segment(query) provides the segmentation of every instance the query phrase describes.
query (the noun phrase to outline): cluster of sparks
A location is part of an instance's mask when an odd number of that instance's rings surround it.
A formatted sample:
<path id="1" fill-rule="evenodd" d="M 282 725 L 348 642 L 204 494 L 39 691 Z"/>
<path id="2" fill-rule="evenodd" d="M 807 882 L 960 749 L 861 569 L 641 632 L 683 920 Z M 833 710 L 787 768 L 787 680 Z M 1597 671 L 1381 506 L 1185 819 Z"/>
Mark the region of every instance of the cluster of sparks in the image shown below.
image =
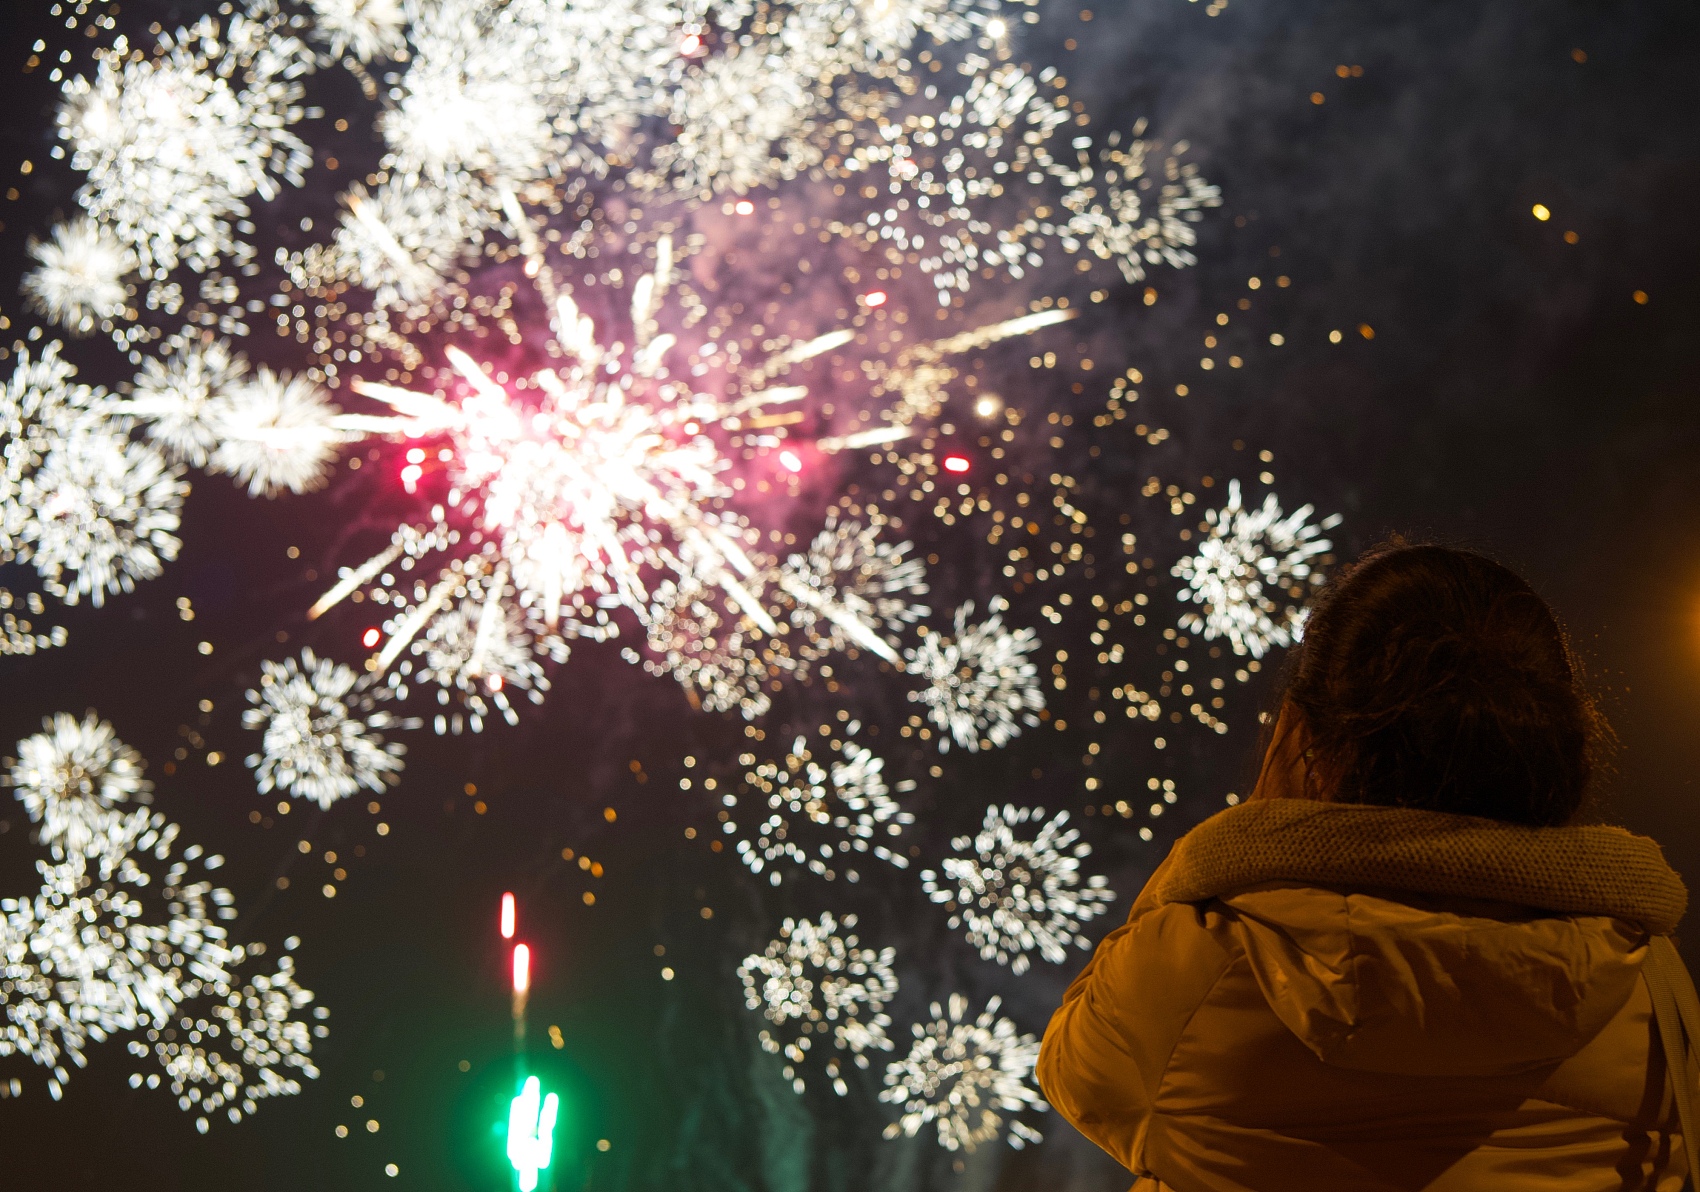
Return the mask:
<path id="1" fill-rule="evenodd" d="M 204 1133 L 216 1113 L 238 1122 L 266 1098 L 297 1093 L 302 1079 L 318 1076 L 310 1057 L 313 1038 L 327 1031 L 306 1016 L 314 995 L 297 984 L 287 955 L 269 973 L 251 963 L 265 945 L 232 945 L 222 923 L 237 917 L 232 895 L 195 869 L 211 872 L 224 864 L 197 845 L 179 847 L 179 827 L 146 806 L 152 791 L 139 756 L 119 740 L 107 722 L 59 714 L 19 744 L 5 779 L 35 825 L 47 856 L 35 864 L 42 883 L 36 895 L 0 900 L 0 1055 L 19 1055 L 49 1070 L 48 1091 L 56 1100 L 92 1045 L 125 1034 L 133 1057 L 153 1060 L 159 1071 L 131 1075 L 131 1087 L 167 1088 Z M 319 1021 L 328 1016 L 321 1006 L 310 1015 Z"/>
<path id="2" fill-rule="evenodd" d="M 915 1024 L 910 1052 L 887 1067 L 881 1099 L 901 1107 L 901 1117 L 885 1129 L 887 1137 L 914 1136 L 931 1123 L 940 1145 L 949 1151 L 969 1151 L 998 1137 L 1008 1122 L 1007 1140 L 1016 1149 L 1042 1140 L 1040 1133 L 1025 1122 L 1006 1116 L 1048 1108 L 1030 1081 L 1040 1052 L 1038 1040 L 998 1013 L 1002 1001 L 994 996 L 978 1016 L 967 1019 L 968 999 L 959 993 L 950 995 L 947 1009 L 934 1002 L 929 1022 Z"/>
<path id="3" fill-rule="evenodd" d="M 866 747 L 852 741 L 840 744 L 838 758 L 817 759 L 805 738 L 798 737 L 783 760 L 757 763 L 752 753 L 739 759 L 748 767 L 743 785 L 756 822 L 737 843 L 736 852 L 753 874 L 767 871 L 771 884 L 780 885 L 785 866 L 806 871 L 831 881 L 841 875 L 849 882 L 860 881 L 859 858 L 870 856 L 900 869 L 908 867 L 908 858 L 895 845 L 915 816 L 902 808 L 883 776 L 884 761 Z M 729 813 L 722 826 L 728 835 L 739 833 L 739 824 L 729 815 L 739 804 L 739 796 L 730 792 L 722 797 Z M 915 782 L 903 779 L 896 787 L 897 794 L 914 790 Z M 852 733 L 857 726 L 853 721 L 846 729 Z"/>
<path id="4" fill-rule="evenodd" d="M 1209 529 L 1196 554 L 1178 561 L 1172 573 L 1186 583 L 1179 599 L 1196 603 L 1200 608 L 1181 617 L 1181 626 L 1209 639 L 1227 638 L 1235 653 L 1261 658 L 1271 646 L 1288 646 L 1303 632 L 1305 584 L 1314 577 L 1313 560 L 1331 550 L 1332 543 L 1320 533 L 1340 523 L 1338 514 L 1314 523 L 1309 520 L 1315 509 L 1308 504 L 1286 515 L 1274 493 L 1269 493 L 1260 507 L 1245 508 L 1237 480 L 1230 483 L 1228 504 L 1205 514 Z"/>
<path id="5" fill-rule="evenodd" d="M 225 475 L 256 497 L 309 493 L 330 483 L 345 453 L 395 454 L 415 511 L 317 593 L 310 620 L 356 603 L 379 610 L 361 669 L 313 653 L 264 664 L 243 716 L 257 788 L 327 807 L 398 781 L 405 751 L 393 731 L 477 732 L 544 698 L 576 647 L 624 638 L 626 660 L 679 683 L 694 707 L 761 722 L 781 692 L 864 656 L 901 678 L 918 713 L 901 732 L 969 752 L 998 749 L 1048 719 L 1039 632 L 1006 623 L 1002 596 L 933 624 L 927 563 L 876 503 L 816 521 L 794 551 L 760 528 L 753 492 L 795 492 L 800 472 L 863 453 L 899 469 L 947 527 L 991 507 L 943 484 L 936 434 L 973 353 L 1074 318 L 1065 299 L 939 338 L 899 333 L 868 349 L 867 319 L 890 295 L 870 289 L 823 324 L 786 330 L 706 307 L 702 212 L 753 213 L 756 193 L 793 184 L 822 215 L 793 232 L 862 253 L 881 280 L 918 272 L 945 320 L 979 281 L 1033 276 L 1055 251 L 1139 283 L 1151 268 L 1192 265 L 1197 221 L 1221 196 L 1176 146 L 1131 133 L 1092 137 L 1060 74 L 1011 62 L 1015 26 L 1038 21 L 1030 0 L 300 0 L 250 0 L 137 48 L 120 36 L 64 87 L 58 155 L 83 175 L 78 214 L 31 244 L 26 303 L 70 336 L 108 335 L 139 369 L 117 392 L 79 383 L 58 342 L 18 349 L 0 401 L 0 561 L 34 565 L 44 592 L 69 605 L 130 591 L 175 558 L 190 468 Z M 49 852 L 38 897 L 5 902 L 1 1049 L 52 1068 L 55 1097 L 90 1043 L 124 1032 L 164 1070 L 131 1083 L 169 1086 L 185 1110 L 235 1120 L 313 1074 L 304 992 L 285 957 L 272 974 L 239 975 L 261 948 L 228 945 L 229 893 L 188 875 L 201 850 L 173 852 L 177 828 L 147 808 L 139 759 L 102 723 L 60 717 L 21 745 L 10 779 Z M 719 827 L 751 874 L 862 881 L 868 861 L 907 870 L 915 779 L 896 779 L 844 711 L 830 741 L 797 737 L 782 759 L 743 754 L 733 789 L 717 788 Z M 1113 897 L 1067 815 L 998 806 L 920 881 L 982 958 L 1023 974 L 1034 956 L 1060 964 Z M 844 1096 L 842 1065 L 891 1048 L 894 952 L 860 945 L 854 915 L 793 920 L 738 968 L 749 1006 L 769 1021 L 760 1038 L 801 1094 L 811 1055 Z M 883 1100 L 901 1108 L 888 1137 L 933 1127 L 946 1150 L 1040 1139 L 1016 1114 L 1046 1109 L 1030 1082 L 1038 1046 L 990 1001 L 977 1016 L 953 993 L 885 1071 Z M 1243 505 L 1236 481 L 1194 554 L 1173 565 L 1189 610 L 1178 627 L 1255 657 L 1295 639 L 1332 520 Z M 314 156 L 300 134 L 311 73 L 341 63 L 377 106 L 380 167 L 345 192 L 329 238 L 301 249 L 260 245 L 258 206 L 303 183 Z M 1039 566 L 1030 551 L 1041 524 L 1022 493 L 1020 515 L 995 514 L 1017 590 L 1083 560 L 1080 542 Z M 313 356 L 293 373 L 250 363 L 233 344 L 264 313 Z M 64 632 L 17 616 L 3 591 L 0 654 L 62 644 Z M 847 420 L 819 391 L 858 367 L 871 405 Z M 1117 685 L 1129 717 L 1158 720 L 1173 671 L 1159 690 Z M 1019 415 L 982 389 L 976 410 L 1010 441 Z M 432 328 L 476 333 L 468 347 L 424 343 Z M 479 266 L 525 280 L 479 292 Z M 1077 535 L 1085 518 L 1057 494 L 1058 519 Z M 1192 717 L 1226 731 L 1200 696 Z M 600 226 L 619 190 L 622 227 Z"/>
<path id="6" fill-rule="evenodd" d="M 750 1010 L 759 1010 L 772 1026 L 758 1036 L 764 1049 L 785 1059 L 784 1075 L 801 1095 L 807 1084 L 800 1070 L 814 1050 L 830 1048 L 848 1055 L 857 1068 L 868 1068 L 870 1051 L 890 1051 L 893 1045 L 886 1031 L 892 1021 L 884 1009 L 898 992 L 898 981 L 893 970 L 894 950 L 862 947 L 853 932 L 857 916 L 847 914 L 840 923 L 829 912 L 816 921 L 787 919 L 762 954 L 746 956 L 738 968 Z M 838 1056 L 830 1055 L 821 1063 L 835 1093 L 842 1096 L 848 1093 Z"/>
<path id="7" fill-rule="evenodd" d="M 1080 932 L 1081 925 L 1104 913 L 1115 896 L 1102 876 L 1093 875 L 1081 886 L 1080 863 L 1091 851 L 1076 829 L 1067 828 L 1068 811 L 1046 820 L 1042 809 L 989 806 L 979 833 L 954 839 L 952 845 L 959 855 L 945 858 L 938 873 L 924 871 L 920 878 L 929 897 L 951 910 L 950 927 L 965 928 L 966 937 L 982 958 L 1008 965 L 1017 976 L 1028 969 L 1033 951 L 1052 964 L 1064 962 L 1070 944 L 1086 949 L 1090 943 Z M 1019 834 L 1029 822 L 1041 825 L 1031 839 Z"/>

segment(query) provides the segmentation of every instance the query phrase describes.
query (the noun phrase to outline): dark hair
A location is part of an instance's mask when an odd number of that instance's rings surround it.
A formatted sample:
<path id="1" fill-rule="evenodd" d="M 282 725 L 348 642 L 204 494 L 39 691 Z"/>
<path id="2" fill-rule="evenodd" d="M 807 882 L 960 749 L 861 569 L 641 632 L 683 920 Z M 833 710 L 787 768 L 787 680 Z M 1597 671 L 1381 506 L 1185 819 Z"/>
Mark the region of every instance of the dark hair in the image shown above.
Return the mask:
<path id="1" fill-rule="evenodd" d="M 1398 540 L 1370 551 L 1321 590 L 1291 663 L 1284 699 L 1298 714 L 1306 734 L 1305 780 L 1320 796 L 1340 801 L 1422 808 L 1534 826 L 1564 825 L 1578 813 L 1591 775 L 1593 748 L 1604 727 L 1582 687 L 1565 637 L 1550 607 L 1517 574 L 1478 553 L 1435 545 L 1409 545 Z"/>

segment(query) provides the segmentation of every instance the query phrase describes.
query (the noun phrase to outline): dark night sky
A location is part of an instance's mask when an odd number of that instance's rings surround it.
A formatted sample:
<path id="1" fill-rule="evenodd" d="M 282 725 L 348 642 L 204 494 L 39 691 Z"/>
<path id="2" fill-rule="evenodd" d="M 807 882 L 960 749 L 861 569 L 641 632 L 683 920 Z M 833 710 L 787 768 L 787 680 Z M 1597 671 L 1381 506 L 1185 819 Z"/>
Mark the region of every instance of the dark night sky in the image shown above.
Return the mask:
<path id="1" fill-rule="evenodd" d="M 1100 128 L 1150 116 L 1154 135 L 1183 139 L 1226 201 L 1202 223 L 1196 269 L 1154 274 L 1155 306 L 1124 288 L 1080 324 L 1096 350 L 1193 390 L 1161 401 L 1165 423 L 1206 469 L 1222 465 L 1234 438 L 1271 450 L 1282 498 L 1346 515 L 1334 541 L 1348 554 L 1394 531 L 1480 547 L 1524 571 L 1566 619 L 1622 746 L 1601 791 L 1602 815 L 1659 838 L 1679 871 L 1700 873 L 1700 389 L 1693 363 L 1700 322 L 1700 18 L 1689 3 L 1394 3 L 1389 0 L 1235 0 L 1217 17 L 1184 0 L 1105 0 L 1086 25 L 1076 4 L 1049 4 L 1027 55 L 1060 64 Z M 99 1047 L 56 1105 L 25 1065 L 29 1095 L 0 1103 L 7 1183 L 72 1188 L 459 1189 L 504 1187 L 495 1123 L 507 1093 L 505 988 L 490 919 L 500 890 L 518 890 L 541 960 L 532 1032 L 555 1022 L 572 1045 L 541 1062 L 569 1095 L 559 1187 L 641 1189 L 1122 1189 L 1127 1176 L 1051 1115 L 1037 1150 L 983 1147 L 957 1171 L 931 1141 L 881 1143 L 885 1112 L 870 1095 L 794 1097 L 759 1049 L 731 967 L 785 915 L 811 912 L 745 880 L 726 858 L 671 846 L 701 809 L 674 798 L 680 756 L 736 753 L 738 723 L 690 713 L 667 682 L 643 682 L 610 651 L 584 651 L 521 729 L 413 745 L 403 786 L 385 798 L 394 833 L 381 843 L 359 808 L 297 809 L 270 831 L 251 827 L 252 779 L 237 764 L 161 782 L 159 802 L 195 838 L 229 853 L 242 935 L 275 941 L 298 932 L 303 980 L 334 1010 L 318 1083 L 204 1139 L 165 1098 L 129 1092 L 118 1046 Z M 303 639 L 301 585 L 284 566 L 283 545 L 328 559 L 339 507 L 324 497 L 253 503 L 217 479 L 195 477 L 180 560 L 134 596 L 67 616 L 68 648 L 1 665 L 0 741 L 10 746 L 49 712 L 97 707 L 149 759 L 164 761 L 194 699 L 216 700 L 209 737 L 237 756 L 252 746 L 237 724 L 242 673 Z M 908 916 L 899 950 L 913 959 L 894 1036 L 946 987 L 1000 992 L 1025 1030 L 1039 1031 L 1068 974 L 1045 965 L 1014 986 L 999 984 L 912 898 L 884 905 L 863 890 L 865 920 Z M 1155 844 L 1095 837 L 1125 905 L 1176 830 L 1214 810 L 1253 760 L 1244 730 L 1189 763 L 1192 790 Z M 949 835 L 993 798 L 1066 800 L 1019 775 L 1049 764 L 1046 739 L 1029 735 L 1004 755 L 960 760 L 934 804 Z M 5 35 L 3 176 L 50 144 L 52 89 L 17 68 L 49 21 L 32 10 Z M 0 213 L 0 270 L 18 276 L 24 240 L 67 208 L 72 178 L 44 169 Z M 1240 373 L 1199 373 L 1200 341 L 1254 275 L 1267 281 L 1253 310 L 1230 325 L 1249 362 Z M 337 850 L 370 849 L 333 902 L 310 895 L 320 863 L 295 852 L 297 837 Z M 9 894 L 30 882 L 24 816 L 14 808 L 0 842 L 0 879 Z M 592 910 L 582 872 L 557 860 L 564 843 L 607 862 Z M 177 6 L 135 0 L 125 20 L 176 22 Z M 1097 499 L 1113 503 L 1129 470 L 1104 460 Z M 172 603 L 187 593 L 203 616 L 185 626 Z M 658 942 L 681 979 L 656 980 Z M 465 782 L 488 797 L 488 815 L 473 815 Z M 210 661 L 192 652 L 202 636 L 218 644 Z"/>

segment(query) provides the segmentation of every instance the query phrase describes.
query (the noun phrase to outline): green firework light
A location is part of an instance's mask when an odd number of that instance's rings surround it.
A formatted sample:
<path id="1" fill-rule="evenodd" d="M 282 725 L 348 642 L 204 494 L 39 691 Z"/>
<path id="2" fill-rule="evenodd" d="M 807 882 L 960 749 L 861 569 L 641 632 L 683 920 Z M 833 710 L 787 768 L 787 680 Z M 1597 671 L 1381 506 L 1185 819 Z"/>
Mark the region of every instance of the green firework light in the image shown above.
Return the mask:
<path id="1" fill-rule="evenodd" d="M 556 1093 L 542 1094 L 540 1080 L 535 1076 L 530 1076 L 525 1081 L 519 1094 L 510 1103 L 507 1144 L 507 1155 L 517 1175 L 519 1192 L 532 1192 L 538 1185 L 539 1173 L 549 1167 L 552 1158 L 553 1136 L 558 1114 L 559 1102 Z"/>
<path id="2" fill-rule="evenodd" d="M 559 1097 L 554 1093 L 543 1094 L 539 1078 L 533 1074 L 524 1077 L 520 1092 L 510 1101 L 507 1134 L 507 1156 L 517 1176 L 519 1192 L 531 1192 L 538 1187 L 540 1173 L 548 1169 L 553 1156 L 553 1136 L 559 1113 Z M 525 1014 L 530 985 L 530 947 L 523 943 L 515 943 L 512 953 L 514 1042 L 516 1061 L 524 1072 Z M 516 904 L 512 892 L 503 894 L 499 928 L 504 939 L 513 939 L 517 925 Z"/>

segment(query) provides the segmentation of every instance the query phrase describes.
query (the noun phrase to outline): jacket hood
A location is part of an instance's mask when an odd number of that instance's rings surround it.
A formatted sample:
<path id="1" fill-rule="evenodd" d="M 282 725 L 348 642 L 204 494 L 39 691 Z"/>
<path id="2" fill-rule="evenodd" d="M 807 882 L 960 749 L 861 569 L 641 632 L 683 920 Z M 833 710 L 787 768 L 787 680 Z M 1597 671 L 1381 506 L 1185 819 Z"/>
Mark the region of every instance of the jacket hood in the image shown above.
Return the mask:
<path id="1" fill-rule="evenodd" d="M 1633 996 L 1650 934 L 1672 931 L 1686 906 L 1686 890 L 1652 841 L 1612 827 L 1529 828 L 1411 809 L 1280 799 L 1247 803 L 1207 820 L 1178 843 L 1156 890 L 1161 902 L 1219 901 L 1273 1012 L 1322 1061 L 1345 1068 L 1412 1075 L 1467 1076 L 1514 1072 L 1562 1062 L 1586 1045 Z"/>

